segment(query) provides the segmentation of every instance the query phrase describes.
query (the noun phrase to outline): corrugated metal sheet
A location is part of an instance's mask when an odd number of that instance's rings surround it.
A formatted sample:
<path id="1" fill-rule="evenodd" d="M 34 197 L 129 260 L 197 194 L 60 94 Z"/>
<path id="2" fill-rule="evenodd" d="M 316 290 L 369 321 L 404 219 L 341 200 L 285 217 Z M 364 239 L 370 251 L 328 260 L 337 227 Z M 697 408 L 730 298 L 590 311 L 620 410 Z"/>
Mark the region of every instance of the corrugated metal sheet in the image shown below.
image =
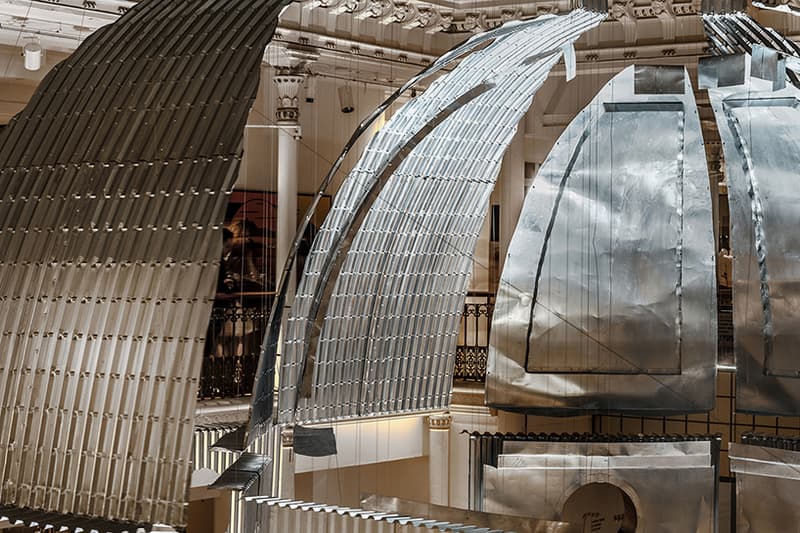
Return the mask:
<path id="1" fill-rule="evenodd" d="M 713 406 L 716 370 L 716 300 L 711 198 L 700 123 L 689 78 L 682 67 L 629 67 L 611 80 L 564 131 L 538 173 L 527 196 L 509 249 L 500 283 L 492 323 L 486 384 L 488 404 L 506 409 L 547 414 L 567 414 L 614 410 L 667 413 L 711 410 Z"/>
<path id="2" fill-rule="evenodd" d="M 113 24 L 97 31 L 69 58 L 50 71 L 22 113 L 0 132 L 0 350 L 4 354 L 0 367 L 0 502 L 56 512 L 183 525 L 195 400 L 205 333 L 215 286 L 226 194 L 238 172 L 243 127 L 257 90 L 261 60 L 283 1 L 235 0 L 216 2 L 151 0 L 140 3 Z"/>
<path id="3" fill-rule="evenodd" d="M 442 408 L 449 403 L 454 352 L 459 318 L 471 272 L 471 256 L 503 155 L 532 97 L 562 53 L 560 49 L 600 22 L 604 15 L 577 10 L 567 15 L 511 25 L 489 45 L 464 59 L 454 71 L 407 104 L 376 135 L 342 187 L 310 253 L 289 322 L 281 381 L 280 420 L 287 423 L 332 420 Z"/>
<path id="4" fill-rule="evenodd" d="M 274 498 L 254 498 L 253 501 L 266 510 L 265 517 L 268 522 L 267 533 L 328 533 L 349 532 L 380 533 L 419 533 L 432 531 L 483 533 L 503 533 L 503 530 L 472 526 L 467 524 L 450 522 L 436 519 L 402 515 L 390 512 L 369 511 L 293 500 Z M 542 527 L 537 533 L 557 533 L 565 529 Z"/>

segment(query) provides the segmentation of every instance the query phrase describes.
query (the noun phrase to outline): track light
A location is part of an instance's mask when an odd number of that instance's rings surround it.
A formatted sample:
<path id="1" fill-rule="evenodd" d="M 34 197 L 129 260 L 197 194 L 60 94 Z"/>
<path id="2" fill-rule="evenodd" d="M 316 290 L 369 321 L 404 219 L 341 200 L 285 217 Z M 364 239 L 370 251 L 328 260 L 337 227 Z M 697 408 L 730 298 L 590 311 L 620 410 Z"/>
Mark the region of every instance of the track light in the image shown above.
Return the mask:
<path id="1" fill-rule="evenodd" d="M 40 69 L 41 67 L 42 54 L 43 50 L 37 38 L 29 42 L 23 47 L 24 63 L 25 70 L 36 71 Z"/>
<path id="2" fill-rule="evenodd" d="M 354 111 L 354 106 L 352 92 L 350 85 L 346 85 L 338 88 L 338 92 L 341 109 L 342 113 L 350 113 Z"/>

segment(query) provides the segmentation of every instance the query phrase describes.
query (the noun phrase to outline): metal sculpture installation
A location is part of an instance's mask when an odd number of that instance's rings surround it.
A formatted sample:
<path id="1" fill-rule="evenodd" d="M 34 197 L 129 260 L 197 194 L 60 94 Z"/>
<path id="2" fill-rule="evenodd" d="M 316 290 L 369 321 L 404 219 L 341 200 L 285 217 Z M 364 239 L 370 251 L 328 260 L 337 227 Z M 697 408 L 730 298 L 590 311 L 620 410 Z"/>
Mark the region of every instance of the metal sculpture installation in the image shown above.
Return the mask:
<path id="1" fill-rule="evenodd" d="M 562 49 L 601 21 L 605 15 L 578 10 L 561 17 L 547 17 L 506 27 L 488 46 L 465 58 L 451 74 L 437 81 L 420 96 L 409 102 L 381 129 L 343 185 L 309 255 L 287 330 L 281 385 L 279 421 L 286 423 L 313 422 L 442 408 L 449 404 L 454 353 L 459 317 L 469 280 L 472 254 L 504 152 L 535 93 L 561 55 Z"/>
<path id="2" fill-rule="evenodd" d="M 648 412 L 708 411 L 714 405 L 716 337 L 715 296 L 714 245 L 709 185 L 699 119 L 689 79 L 683 67 L 629 67 L 610 81 L 565 130 L 541 168 L 524 203 L 520 221 L 513 235 L 500 283 L 491 332 L 486 388 L 488 404 L 505 409 L 556 414 L 617 410 Z"/>
<path id="3" fill-rule="evenodd" d="M 800 509 L 794 497 L 800 487 L 800 439 L 770 435 L 744 434 L 741 439 L 741 443 L 731 443 L 729 451 L 731 472 L 735 473 L 736 493 L 735 501 L 736 509 L 736 533 L 742 533 L 768 531 L 792 531 L 800 520 Z"/>
<path id="4" fill-rule="evenodd" d="M 471 450 L 472 464 L 470 478 L 482 477 L 482 510 L 490 513 L 531 516 L 583 525 L 584 531 L 658 533 L 716 533 L 720 443 L 719 436 L 675 435 L 666 436 L 642 435 L 634 437 L 587 434 L 557 435 L 484 435 L 473 435 Z M 492 454 L 481 453 L 493 446 Z"/>
<path id="5" fill-rule="evenodd" d="M 800 363 L 795 355 L 799 337 L 797 325 L 800 321 L 800 297 L 796 289 L 800 276 L 800 242 L 794 230 L 800 198 L 796 184 L 797 169 L 800 164 L 800 89 L 786 82 L 786 72 L 777 52 L 755 47 L 753 57 L 739 63 L 745 70 L 742 84 L 709 89 L 709 95 L 723 142 L 731 223 L 731 245 L 733 253 L 734 345 L 737 366 L 736 409 L 742 412 L 795 416 L 800 415 Z"/>
<path id="6" fill-rule="evenodd" d="M 26 108 L 0 131 L 0 391 L 0 503 L 63 513 L 177 525 L 184 524 L 195 401 L 205 335 L 214 293 L 227 190 L 232 187 L 239 165 L 243 127 L 256 94 L 264 48 L 271 37 L 284 0 L 148 1 L 139 3 L 116 22 L 91 34 L 75 53 L 48 74 Z"/>

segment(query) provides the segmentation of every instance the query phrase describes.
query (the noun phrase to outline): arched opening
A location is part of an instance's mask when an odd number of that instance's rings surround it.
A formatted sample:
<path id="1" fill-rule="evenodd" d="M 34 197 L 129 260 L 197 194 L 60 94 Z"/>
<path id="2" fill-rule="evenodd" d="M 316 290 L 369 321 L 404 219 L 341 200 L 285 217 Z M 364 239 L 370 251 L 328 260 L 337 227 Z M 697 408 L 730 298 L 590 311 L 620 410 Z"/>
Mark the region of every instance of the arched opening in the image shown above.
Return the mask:
<path id="1" fill-rule="evenodd" d="M 583 525 L 582 531 L 588 531 L 599 533 L 635 533 L 637 528 L 637 513 L 634 503 L 625 491 L 613 484 L 601 482 L 593 482 L 580 487 L 565 502 L 561 515 L 561 520 L 570 523 Z"/>

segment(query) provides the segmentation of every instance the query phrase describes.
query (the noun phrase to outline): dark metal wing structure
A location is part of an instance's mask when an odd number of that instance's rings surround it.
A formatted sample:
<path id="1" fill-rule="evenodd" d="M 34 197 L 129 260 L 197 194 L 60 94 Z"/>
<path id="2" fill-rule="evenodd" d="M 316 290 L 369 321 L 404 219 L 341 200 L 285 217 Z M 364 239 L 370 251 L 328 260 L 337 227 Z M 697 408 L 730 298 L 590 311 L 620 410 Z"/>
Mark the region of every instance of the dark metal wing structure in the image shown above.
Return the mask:
<path id="1" fill-rule="evenodd" d="M 116 22 L 90 35 L 74 54 L 49 72 L 25 109 L 0 131 L 0 440 L 0 504 L 148 523 L 183 525 L 196 393 L 221 244 L 220 232 L 228 190 L 232 187 L 239 165 L 243 127 L 257 91 L 261 60 L 284 1 L 254 0 L 201 1 L 197 0 L 143 1 Z"/>
<path id="2" fill-rule="evenodd" d="M 511 242 L 500 283 L 492 325 L 487 376 L 487 403 L 505 409 L 554 414 L 623 410 L 645 412 L 679 412 L 708 410 L 713 406 L 716 370 L 716 316 L 707 310 L 716 308 L 714 246 L 709 185 L 699 119 L 689 78 L 683 67 L 629 67 L 612 79 L 566 129 L 543 164 L 525 200 L 520 220 Z"/>

